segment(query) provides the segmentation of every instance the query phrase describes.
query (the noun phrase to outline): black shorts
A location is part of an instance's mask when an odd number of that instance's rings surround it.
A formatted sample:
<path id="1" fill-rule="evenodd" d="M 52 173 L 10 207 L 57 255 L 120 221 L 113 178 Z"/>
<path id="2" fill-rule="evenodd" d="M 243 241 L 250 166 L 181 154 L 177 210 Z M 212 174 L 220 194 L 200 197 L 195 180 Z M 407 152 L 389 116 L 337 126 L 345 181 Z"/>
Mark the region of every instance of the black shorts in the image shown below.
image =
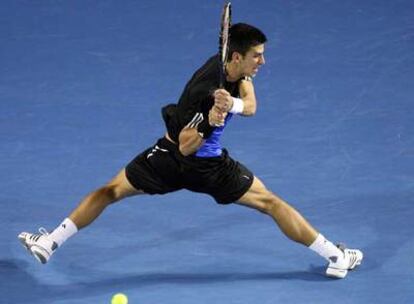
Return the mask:
<path id="1" fill-rule="evenodd" d="M 245 194 L 251 186 L 253 181 L 253 173 L 244 166 L 231 158 L 225 149 L 220 157 L 203 158 L 192 156 L 184 157 L 178 150 L 177 145 L 162 137 L 154 146 L 146 150 L 133 159 L 126 167 L 126 175 L 129 182 L 137 189 L 149 194 L 163 194 L 183 189 L 208 194 L 212 196 L 219 204 L 226 204 L 235 202 Z"/>

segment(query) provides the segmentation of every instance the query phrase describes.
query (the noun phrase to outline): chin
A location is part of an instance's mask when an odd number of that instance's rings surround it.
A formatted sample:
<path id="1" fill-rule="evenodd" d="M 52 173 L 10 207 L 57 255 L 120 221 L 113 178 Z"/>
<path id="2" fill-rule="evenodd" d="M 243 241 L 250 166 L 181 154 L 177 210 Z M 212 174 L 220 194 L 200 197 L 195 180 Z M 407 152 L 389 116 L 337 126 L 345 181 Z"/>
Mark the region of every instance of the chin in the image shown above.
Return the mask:
<path id="1" fill-rule="evenodd" d="M 256 76 L 257 73 L 251 72 L 253 73 L 247 73 L 243 76 L 245 77 L 249 77 L 252 78 Z"/>

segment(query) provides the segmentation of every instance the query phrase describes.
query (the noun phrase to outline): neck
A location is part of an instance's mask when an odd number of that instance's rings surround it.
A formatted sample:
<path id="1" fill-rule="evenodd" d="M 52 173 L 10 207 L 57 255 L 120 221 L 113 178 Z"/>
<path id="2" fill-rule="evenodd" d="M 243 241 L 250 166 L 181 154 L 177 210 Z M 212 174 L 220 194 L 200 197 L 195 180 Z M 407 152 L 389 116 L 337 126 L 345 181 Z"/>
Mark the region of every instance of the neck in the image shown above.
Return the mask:
<path id="1" fill-rule="evenodd" d="M 231 62 L 228 62 L 225 67 L 226 73 L 226 80 L 229 82 L 234 82 L 241 78 L 242 76 L 238 70 L 238 69 L 235 63 Z"/>

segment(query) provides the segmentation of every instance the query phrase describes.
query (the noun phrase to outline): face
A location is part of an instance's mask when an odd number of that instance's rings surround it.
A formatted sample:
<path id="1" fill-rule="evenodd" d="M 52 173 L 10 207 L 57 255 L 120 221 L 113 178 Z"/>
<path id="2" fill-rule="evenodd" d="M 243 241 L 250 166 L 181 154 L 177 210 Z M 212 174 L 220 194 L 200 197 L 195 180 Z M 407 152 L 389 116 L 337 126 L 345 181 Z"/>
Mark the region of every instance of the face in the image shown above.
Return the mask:
<path id="1" fill-rule="evenodd" d="M 238 56 L 239 62 L 239 71 L 242 76 L 246 76 L 253 77 L 258 73 L 260 66 L 261 66 L 265 63 L 264 52 L 264 44 L 261 44 L 254 47 L 251 47 L 249 51 L 247 52 L 245 56 Z"/>

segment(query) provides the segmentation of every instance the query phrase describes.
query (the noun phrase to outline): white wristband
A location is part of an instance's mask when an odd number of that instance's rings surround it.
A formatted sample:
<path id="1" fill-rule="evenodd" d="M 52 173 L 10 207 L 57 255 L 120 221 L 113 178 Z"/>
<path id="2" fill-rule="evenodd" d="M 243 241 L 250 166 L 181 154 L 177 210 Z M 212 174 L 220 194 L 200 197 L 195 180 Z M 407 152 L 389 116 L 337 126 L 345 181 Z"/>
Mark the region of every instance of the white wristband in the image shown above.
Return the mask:
<path id="1" fill-rule="evenodd" d="M 229 112 L 233 114 L 239 114 L 243 113 L 244 105 L 244 103 L 242 99 L 238 98 L 232 97 L 233 101 L 233 103 L 232 107 Z"/>

